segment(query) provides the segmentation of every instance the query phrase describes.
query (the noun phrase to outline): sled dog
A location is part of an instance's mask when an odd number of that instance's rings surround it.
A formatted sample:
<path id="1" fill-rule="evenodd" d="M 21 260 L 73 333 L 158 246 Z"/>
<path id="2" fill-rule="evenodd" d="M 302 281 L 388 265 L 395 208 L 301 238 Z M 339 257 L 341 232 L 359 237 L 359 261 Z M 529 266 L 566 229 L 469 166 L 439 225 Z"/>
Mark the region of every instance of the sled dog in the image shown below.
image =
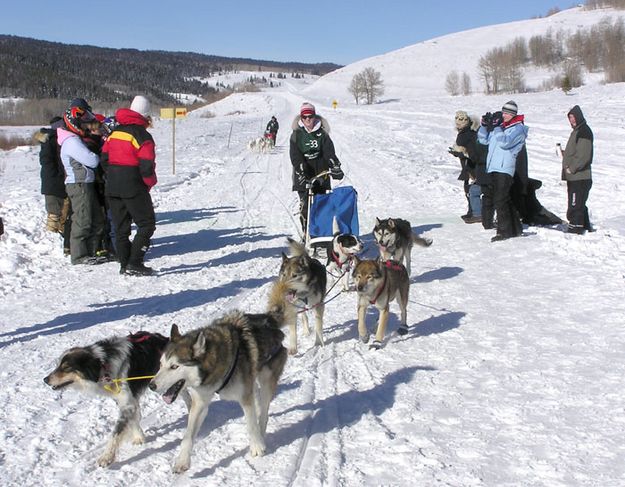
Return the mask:
<path id="1" fill-rule="evenodd" d="M 248 150 L 255 151 L 263 153 L 266 152 L 272 148 L 272 142 L 270 139 L 263 137 L 258 137 L 253 139 L 248 142 Z"/>
<path id="2" fill-rule="evenodd" d="M 353 262 L 354 256 L 361 252 L 363 248 L 362 242 L 355 236 L 351 234 L 342 234 L 335 234 L 329 247 L 326 268 L 328 274 L 336 279 L 340 279 L 343 291 L 349 291 L 349 284 L 350 272 L 353 266 Z"/>
<path id="3" fill-rule="evenodd" d="M 141 415 L 139 399 L 159 367 L 160 356 L 169 339 L 161 335 L 145 332 L 139 332 L 125 337 L 115 337 L 97 342 L 88 346 L 70 348 L 60 358 L 57 368 L 42 380 L 54 390 L 72 388 L 107 396 L 115 400 L 119 409 L 119 415 L 111 437 L 97 463 L 104 468 L 114 462 L 120 444 L 127 435 L 134 444 L 143 444 L 144 435 L 139 423 Z M 150 376 L 146 379 L 130 380 L 131 378 Z"/>
<path id="4" fill-rule="evenodd" d="M 313 309 L 315 314 L 315 345 L 324 345 L 322 332 L 324 311 L 324 304 L 323 300 L 326 294 L 327 276 L 325 267 L 316 259 L 309 256 L 304 245 L 289 238 L 290 257 L 282 252 L 282 262 L 279 274 L 279 279 L 289 290 L 290 302 L 297 312 L 292 314 L 292 318 L 287 323 L 289 327 L 289 354 L 293 355 L 297 353 L 297 314 L 301 314 L 305 335 L 309 335 L 310 331 L 307 311 Z"/>
<path id="5" fill-rule="evenodd" d="M 388 218 L 384 220 L 376 219 L 376 223 L 373 230 L 373 234 L 380 251 L 380 256 L 383 261 L 390 260 L 394 260 L 401 263 L 403 261 L 409 276 L 411 271 L 411 251 L 414 243 L 424 247 L 432 245 L 432 239 L 421 237 L 413 233 L 409 222 L 405 220 L 397 218 Z"/>
<path id="6" fill-rule="evenodd" d="M 224 399 L 238 401 L 243 410 L 249 436 L 251 456 L 260 456 L 266 451 L 264 439 L 268 418 L 268 410 L 287 359 L 287 353 L 282 344 L 285 335 L 280 329 L 290 309 L 285 299 L 286 288 L 277 282 L 272 289 L 268 312 L 264 314 L 245 314 L 239 311 L 235 311 L 215 320 L 207 327 L 196 329 L 182 335 L 176 325 L 171 327 L 170 340 L 161 359 L 161 367 L 149 386 L 151 390 L 161 393 L 166 403 L 171 404 L 183 390 L 191 397 L 187 429 L 182 440 L 180 452 L 173 466 L 173 471 L 179 473 L 189 469 L 193 442 L 206 416 L 211 400 L 216 392 Z"/>
<path id="7" fill-rule="evenodd" d="M 371 350 L 381 348 L 388 322 L 389 304 L 395 298 L 400 306 L 401 316 L 401 322 L 397 332 L 403 336 L 408 332 L 407 317 L 407 307 L 410 281 L 406 268 L 401 264 L 395 261 L 365 260 L 360 260 L 356 257 L 356 263 L 353 274 L 358 296 L 358 330 L 360 339 L 364 344 L 370 340 L 365 321 L 367 305 L 374 305 L 379 311 L 379 319 L 376 332 L 375 339 L 370 346 Z"/>

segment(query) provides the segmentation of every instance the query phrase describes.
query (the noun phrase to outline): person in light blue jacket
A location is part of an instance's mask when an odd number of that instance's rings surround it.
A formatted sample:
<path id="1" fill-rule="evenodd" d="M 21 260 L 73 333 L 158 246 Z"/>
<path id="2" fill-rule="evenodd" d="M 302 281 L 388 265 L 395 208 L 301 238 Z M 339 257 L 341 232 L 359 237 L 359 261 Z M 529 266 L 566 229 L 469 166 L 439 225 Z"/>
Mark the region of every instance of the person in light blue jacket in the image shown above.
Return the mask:
<path id="1" fill-rule="evenodd" d="M 489 147 L 486 166 L 487 173 L 491 175 L 491 183 L 482 188 L 483 193 L 482 206 L 482 220 L 484 228 L 492 228 L 494 211 L 497 213 L 497 234 L 490 240 L 494 242 L 521 235 L 522 227 L 518 213 L 513 205 L 510 192 L 515 174 L 518 155 L 524 147 L 529 129 L 524 124 L 524 115 L 517 115 L 518 109 L 517 104 L 513 101 L 509 101 L 503 106 L 501 111 L 493 113 L 488 112 L 482 117 L 481 126 L 478 132 L 478 142 Z"/>

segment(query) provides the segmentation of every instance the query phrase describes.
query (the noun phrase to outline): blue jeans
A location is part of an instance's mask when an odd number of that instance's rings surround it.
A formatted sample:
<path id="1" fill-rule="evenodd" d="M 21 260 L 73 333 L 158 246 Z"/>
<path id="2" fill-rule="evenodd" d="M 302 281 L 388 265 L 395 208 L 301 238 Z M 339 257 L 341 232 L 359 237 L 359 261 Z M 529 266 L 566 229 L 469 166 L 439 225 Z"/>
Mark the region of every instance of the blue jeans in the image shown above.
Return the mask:
<path id="1" fill-rule="evenodd" d="M 469 201 L 471 212 L 474 217 L 481 217 L 481 189 L 480 185 L 474 183 L 469 186 Z"/>

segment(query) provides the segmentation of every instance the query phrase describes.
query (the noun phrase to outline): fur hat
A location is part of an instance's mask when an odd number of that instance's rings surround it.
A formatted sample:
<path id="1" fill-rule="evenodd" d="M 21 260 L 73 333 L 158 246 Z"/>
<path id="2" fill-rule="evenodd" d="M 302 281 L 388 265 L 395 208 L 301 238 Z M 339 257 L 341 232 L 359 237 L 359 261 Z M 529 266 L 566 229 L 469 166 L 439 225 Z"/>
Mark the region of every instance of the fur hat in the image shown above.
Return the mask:
<path id="1" fill-rule="evenodd" d="M 134 111 L 146 118 L 149 116 L 151 109 L 151 105 L 149 101 L 146 97 L 137 94 L 134 98 L 130 106 L 130 110 Z"/>
<path id="2" fill-rule="evenodd" d="M 455 125 L 458 130 L 459 130 L 470 125 L 471 125 L 471 120 L 467 112 L 465 111 L 460 110 L 456 112 L 454 120 L 455 120 Z"/>
<path id="3" fill-rule="evenodd" d="M 300 110 L 300 117 L 306 116 L 309 115 L 316 115 L 316 111 L 315 106 L 308 102 L 304 102 L 301 107 Z"/>
<path id="4" fill-rule="evenodd" d="M 502 108 L 502 112 L 505 113 L 512 114 L 510 115 L 516 116 L 518 112 L 518 107 L 516 103 L 516 102 L 512 101 L 512 100 L 505 103 Z"/>

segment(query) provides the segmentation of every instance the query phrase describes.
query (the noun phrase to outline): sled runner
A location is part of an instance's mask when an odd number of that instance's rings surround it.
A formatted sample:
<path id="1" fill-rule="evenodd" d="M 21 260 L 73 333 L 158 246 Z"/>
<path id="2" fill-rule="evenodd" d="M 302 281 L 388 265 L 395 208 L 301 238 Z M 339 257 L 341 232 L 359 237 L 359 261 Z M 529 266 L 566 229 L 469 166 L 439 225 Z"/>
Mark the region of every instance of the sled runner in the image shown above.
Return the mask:
<path id="1" fill-rule="evenodd" d="M 327 171 L 320 174 L 307 184 L 308 192 L 307 225 L 305 239 L 306 249 L 314 255 L 319 248 L 326 248 L 332 240 L 335 232 L 351 234 L 357 236 L 359 235 L 359 224 L 357 210 L 357 191 L 351 186 L 344 186 L 338 187 L 324 194 L 314 194 L 312 188 L 315 180 L 325 177 L 328 173 Z"/>

